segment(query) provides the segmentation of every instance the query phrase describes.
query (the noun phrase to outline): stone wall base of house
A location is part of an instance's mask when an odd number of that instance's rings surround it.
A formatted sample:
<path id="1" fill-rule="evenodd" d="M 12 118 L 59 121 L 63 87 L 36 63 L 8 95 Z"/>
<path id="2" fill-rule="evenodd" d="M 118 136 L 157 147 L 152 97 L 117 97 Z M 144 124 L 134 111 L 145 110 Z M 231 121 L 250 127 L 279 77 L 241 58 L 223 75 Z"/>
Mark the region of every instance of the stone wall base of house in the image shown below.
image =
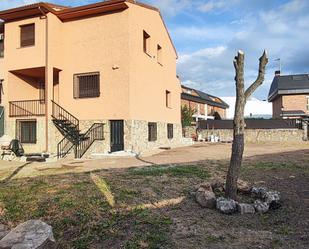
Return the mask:
<path id="1" fill-rule="evenodd" d="M 124 120 L 124 150 L 132 152 L 139 154 L 144 152 L 149 151 L 162 147 L 175 147 L 183 145 L 182 140 L 182 131 L 181 124 L 173 124 L 173 138 L 168 140 L 167 133 L 167 123 L 157 122 L 157 140 L 152 142 L 148 141 L 148 121 L 132 120 Z M 110 124 L 109 120 L 101 120 L 101 122 L 105 124 L 104 127 L 104 141 L 98 141 L 94 142 L 85 155 L 85 157 L 89 157 L 92 153 L 101 153 L 105 154 L 110 152 Z M 90 127 L 94 121 L 81 121 L 81 130 L 84 127 Z"/>
<path id="2" fill-rule="evenodd" d="M 261 142 L 282 142 L 286 141 L 295 142 L 303 141 L 305 137 L 304 130 L 298 129 L 245 129 L 245 141 L 254 143 Z M 202 130 L 198 132 L 203 139 L 207 138 L 212 135 L 218 136 L 221 141 L 231 141 L 233 138 L 233 129 L 216 129 L 214 130 Z M 185 127 L 185 136 L 188 137 L 196 136 L 196 127 Z"/>
<path id="3" fill-rule="evenodd" d="M 174 147 L 183 145 L 182 140 L 182 131 L 181 124 L 173 123 L 173 138 L 168 140 L 167 133 L 167 123 L 157 122 L 157 140 L 152 142 L 148 141 L 148 121 L 134 120 L 124 120 L 124 150 L 133 152 L 138 154 L 161 147 Z M 33 144 L 22 144 L 26 153 L 36 153 L 45 152 L 46 148 L 46 122 L 45 117 L 33 117 L 35 118 L 19 119 L 20 118 L 14 119 L 12 118 L 7 121 L 6 120 L 5 133 L 15 139 L 17 135 L 16 126 L 17 120 L 36 120 L 37 124 L 36 131 L 37 129 L 37 142 Z M 110 152 L 110 124 L 109 120 L 103 119 L 99 120 L 80 120 L 79 127 L 82 133 L 84 133 L 95 123 L 104 123 L 104 141 L 95 141 L 83 157 L 88 157 L 94 153 L 100 153 L 104 154 Z M 58 130 L 52 121 L 53 120 L 49 120 L 48 125 L 49 126 L 48 133 L 48 152 L 55 156 L 57 153 L 57 144 L 63 139 L 63 135 Z"/>
<path id="4" fill-rule="evenodd" d="M 37 124 L 36 129 L 37 134 L 37 138 L 36 143 L 23 143 L 22 145 L 25 151 L 25 153 L 36 153 L 45 151 L 46 142 L 46 136 L 45 132 L 46 122 L 45 117 L 35 117 L 33 118 L 10 118 L 6 120 L 5 121 L 5 126 L 4 133 L 9 136 L 13 139 L 17 138 L 18 140 L 17 122 L 27 120 L 27 121 L 31 120 L 35 120 Z"/>

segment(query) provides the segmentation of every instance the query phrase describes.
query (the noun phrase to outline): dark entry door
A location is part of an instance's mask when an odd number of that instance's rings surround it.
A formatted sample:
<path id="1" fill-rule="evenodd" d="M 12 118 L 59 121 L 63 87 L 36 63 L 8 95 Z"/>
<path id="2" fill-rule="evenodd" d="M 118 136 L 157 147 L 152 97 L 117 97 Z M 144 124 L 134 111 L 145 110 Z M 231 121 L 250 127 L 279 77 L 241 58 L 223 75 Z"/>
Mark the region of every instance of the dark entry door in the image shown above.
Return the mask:
<path id="1" fill-rule="evenodd" d="M 111 152 L 121 151 L 124 150 L 124 124 L 123 120 L 111 120 L 110 123 L 111 144 Z"/>

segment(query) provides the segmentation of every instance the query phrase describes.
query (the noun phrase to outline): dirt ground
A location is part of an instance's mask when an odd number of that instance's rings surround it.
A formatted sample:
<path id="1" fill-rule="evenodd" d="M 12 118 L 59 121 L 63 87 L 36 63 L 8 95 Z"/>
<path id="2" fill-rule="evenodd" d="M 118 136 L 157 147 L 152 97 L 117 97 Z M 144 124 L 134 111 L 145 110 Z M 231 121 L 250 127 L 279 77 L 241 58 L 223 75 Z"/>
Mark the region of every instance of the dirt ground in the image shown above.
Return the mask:
<path id="1" fill-rule="evenodd" d="M 151 154 L 146 154 L 140 157 L 109 157 L 93 160 L 88 159 L 76 160 L 66 159 L 51 163 L 36 163 L 26 164 L 19 162 L 10 162 L 0 161 L 0 180 L 10 177 L 11 178 L 36 177 L 36 176 L 69 173 L 74 173 L 87 172 L 104 169 L 123 169 L 133 167 L 168 164 L 191 163 L 206 160 L 228 160 L 231 152 L 231 144 L 217 143 L 218 144 L 206 143 L 199 143 L 191 146 L 175 148 L 171 150 L 161 150 L 155 151 Z M 304 142 L 302 143 L 271 143 L 247 144 L 245 150 L 245 157 L 250 157 L 260 155 L 270 155 L 283 152 L 300 150 L 305 149 L 309 149 L 309 143 Z"/>
<path id="2" fill-rule="evenodd" d="M 53 226 L 58 248 L 112 248 L 156 248 L 197 249 L 211 248 L 240 249 L 251 248 L 255 249 L 284 248 L 308 249 L 309 237 L 309 143 L 289 144 L 272 143 L 270 144 L 247 144 L 241 178 L 259 186 L 264 186 L 281 192 L 283 204 L 281 208 L 264 214 L 246 215 L 223 215 L 214 210 L 202 208 L 195 202 L 192 192 L 196 185 L 226 174 L 231 144 L 199 144 L 189 147 L 179 148 L 142 158 L 114 158 L 86 161 L 65 161 L 55 164 L 41 164 L 15 165 L 8 163 L 0 165 L 4 179 L 0 184 L 0 223 L 12 227 L 29 219 L 41 219 Z"/>

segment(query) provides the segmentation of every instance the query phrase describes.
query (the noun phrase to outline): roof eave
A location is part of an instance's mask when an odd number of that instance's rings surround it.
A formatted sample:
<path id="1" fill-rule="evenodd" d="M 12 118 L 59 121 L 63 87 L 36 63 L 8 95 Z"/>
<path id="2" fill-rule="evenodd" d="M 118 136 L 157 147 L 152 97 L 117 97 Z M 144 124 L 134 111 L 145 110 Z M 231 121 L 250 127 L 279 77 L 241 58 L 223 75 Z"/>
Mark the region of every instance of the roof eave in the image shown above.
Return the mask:
<path id="1" fill-rule="evenodd" d="M 204 104 L 209 104 L 209 105 L 218 107 L 223 109 L 227 109 L 229 106 L 227 104 L 219 103 L 212 101 L 206 100 L 198 96 L 194 96 L 186 93 L 181 93 L 181 97 L 182 99 L 196 102 Z"/>
<path id="2" fill-rule="evenodd" d="M 58 18 L 62 21 L 69 21 L 84 18 L 91 16 L 105 14 L 113 12 L 121 11 L 127 9 L 128 7 L 123 0 L 121 1 L 114 2 L 107 4 L 95 4 L 89 5 L 58 11 L 56 14 Z"/>

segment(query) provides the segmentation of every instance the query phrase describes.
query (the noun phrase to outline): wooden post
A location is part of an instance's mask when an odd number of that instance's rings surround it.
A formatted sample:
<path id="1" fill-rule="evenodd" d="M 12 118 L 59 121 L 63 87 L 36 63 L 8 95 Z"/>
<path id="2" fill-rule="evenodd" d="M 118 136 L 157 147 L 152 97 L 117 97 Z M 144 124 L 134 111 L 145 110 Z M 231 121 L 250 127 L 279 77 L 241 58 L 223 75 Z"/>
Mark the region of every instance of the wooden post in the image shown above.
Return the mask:
<path id="1" fill-rule="evenodd" d="M 265 75 L 265 68 L 268 61 L 267 54 L 265 50 L 259 61 L 259 72 L 256 81 L 252 83 L 250 87 L 246 91 L 244 85 L 244 54 L 242 51 L 238 51 L 238 53 L 233 62 L 236 74 L 235 78 L 236 86 L 236 101 L 234 118 L 233 127 L 233 136 L 232 153 L 226 181 L 226 189 L 225 193 L 226 197 L 232 199 L 237 200 L 237 182 L 240 170 L 242 163 L 244 148 L 244 138 L 245 124 L 244 113 L 245 105 L 247 100 L 258 87 L 263 83 Z"/>

